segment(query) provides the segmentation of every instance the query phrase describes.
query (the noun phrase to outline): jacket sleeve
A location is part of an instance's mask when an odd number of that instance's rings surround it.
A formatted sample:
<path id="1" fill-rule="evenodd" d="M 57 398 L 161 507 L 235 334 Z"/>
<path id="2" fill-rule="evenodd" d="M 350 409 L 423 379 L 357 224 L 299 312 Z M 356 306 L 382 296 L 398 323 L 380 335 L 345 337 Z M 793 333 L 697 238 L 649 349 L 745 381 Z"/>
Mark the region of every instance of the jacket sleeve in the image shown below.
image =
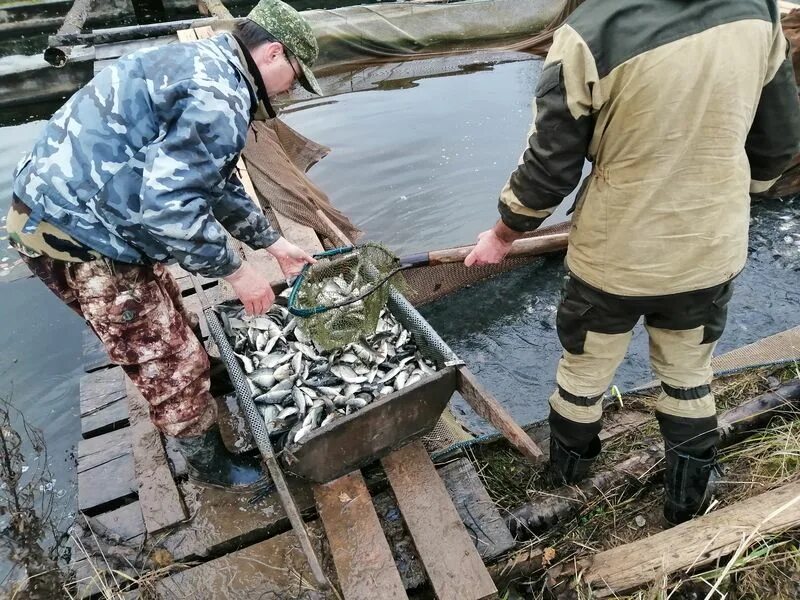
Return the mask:
<path id="1" fill-rule="evenodd" d="M 800 150 L 800 102 L 788 45 L 778 23 L 778 31 L 773 44 L 767 76 L 745 146 L 751 169 L 751 181 L 750 192 L 755 194 L 766 192 L 777 180 Z"/>
<path id="2" fill-rule="evenodd" d="M 239 153 L 244 145 L 249 119 L 247 103 L 239 92 L 226 82 L 214 81 L 197 76 L 192 79 L 177 82 L 154 93 L 152 101 L 161 123 L 159 135 L 146 149 L 141 196 L 142 225 L 187 271 L 212 278 L 230 275 L 241 265 L 241 259 L 230 246 L 225 229 L 213 214 L 213 207 L 225 189 L 222 171 Z"/>
<path id="3" fill-rule="evenodd" d="M 602 105 L 599 95 L 599 77 L 592 53 L 578 33 L 567 24 L 556 30 L 552 47 L 548 54 L 536 88 L 536 95 L 533 105 L 534 123 L 529 135 L 528 146 L 521 158 L 518 166 L 501 192 L 498 205 L 502 220 L 508 227 L 517 231 L 530 231 L 536 228 L 578 184 L 592 135 L 594 122 L 593 115 Z"/>
<path id="4" fill-rule="evenodd" d="M 274 243 L 280 236 L 271 226 L 264 214 L 259 210 L 245 190 L 235 170 L 226 181 L 222 194 L 213 208 L 213 213 L 229 233 L 237 239 L 247 244 L 254 249 L 266 248 Z"/>

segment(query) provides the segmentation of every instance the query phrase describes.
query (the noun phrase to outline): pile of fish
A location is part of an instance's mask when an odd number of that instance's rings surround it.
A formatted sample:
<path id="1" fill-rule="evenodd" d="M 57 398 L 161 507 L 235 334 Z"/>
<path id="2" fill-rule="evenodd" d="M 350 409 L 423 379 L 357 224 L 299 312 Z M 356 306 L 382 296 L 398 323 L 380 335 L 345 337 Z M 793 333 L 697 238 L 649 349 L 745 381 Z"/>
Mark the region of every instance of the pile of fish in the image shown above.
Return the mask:
<path id="1" fill-rule="evenodd" d="M 312 431 L 368 405 L 376 399 L 409 386 L 434 373 L 437 366 L 421 354 L 409 331 L 386 309 L 381 313 L 375 333 L 356 342 L 328 352 L 313 342 L 303 326 L 303 318 L 296 317 L 276 302 L 266 315 L 252 317 L 245 315 L 242 308 L 221 305 L 216 308 L 228 337 L 248 379 L 254 401 L 266 424 L 268 432 L 278 448 L 290 443 L 296 443 Z"/>

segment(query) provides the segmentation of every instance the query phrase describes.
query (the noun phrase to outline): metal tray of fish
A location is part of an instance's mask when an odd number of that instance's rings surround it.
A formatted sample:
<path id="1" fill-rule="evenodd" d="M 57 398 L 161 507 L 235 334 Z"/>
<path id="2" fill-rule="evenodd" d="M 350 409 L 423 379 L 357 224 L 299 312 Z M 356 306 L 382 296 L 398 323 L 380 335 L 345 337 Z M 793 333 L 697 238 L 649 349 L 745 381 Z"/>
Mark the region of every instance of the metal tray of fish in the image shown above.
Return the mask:
<path id="1" fill-rule="evenodd" d="M 234 385 L 239 403 L 254 435 L 267 434 L 288 472 L 320 484 L 353 471 L 430 432 L 456 389 L 457 381 L 456 367 L 462 363 L 449 347 L 405 298 L 393 291 L 375 334 L 340 349 L 325 352 L 303 333 L 302 320 L 289 314 L 282 305 L 286 292 L 265 316 L 245 318 L 239 303 L 224 303 L 206 311 L 209 328 Z"/>

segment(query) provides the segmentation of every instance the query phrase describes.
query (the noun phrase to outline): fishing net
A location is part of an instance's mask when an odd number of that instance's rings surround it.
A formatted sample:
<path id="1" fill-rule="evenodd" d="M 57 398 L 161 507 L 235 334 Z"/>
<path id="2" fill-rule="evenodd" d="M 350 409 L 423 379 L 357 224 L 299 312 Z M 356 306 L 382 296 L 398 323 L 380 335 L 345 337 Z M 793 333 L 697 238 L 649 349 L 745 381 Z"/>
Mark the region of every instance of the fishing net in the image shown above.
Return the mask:
<path id="1" fill-rule="evenodd" d="M 304 318 L 303 327 L 317 345 L 327 350 L 341 347 L 375 333 L 381 313 L 386 305 L 392 288 L 405 287 L 397 275 L 402 266 L 398 258 L 384 246 L 376 243 L 370 243 L 359 246 L 333 249 L 316 256 L 318 263 L 308 266 L 298 277 L 289 299 L 289 311 Z"/>

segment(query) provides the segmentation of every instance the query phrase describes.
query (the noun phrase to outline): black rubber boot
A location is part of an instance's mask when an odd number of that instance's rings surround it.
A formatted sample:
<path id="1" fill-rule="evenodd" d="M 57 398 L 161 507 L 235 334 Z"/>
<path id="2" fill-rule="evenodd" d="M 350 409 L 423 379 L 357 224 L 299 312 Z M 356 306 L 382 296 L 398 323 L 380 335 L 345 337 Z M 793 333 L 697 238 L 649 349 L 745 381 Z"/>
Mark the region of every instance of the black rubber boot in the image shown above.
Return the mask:
<path id="1" fill-rule="evenodd" d="M 248 455 L 237 455 L 228 451 L 222 439 L 218 425 L 215 425 L 205 433 L 195 437 L 175 438 L 178 446 L 188 465 L 190 477 L 200 482 L 219 487 L 256 490 L 268 484 L 269 480 L 263 473 L 259 457 Z"/>
<path id="2" fill-rule="evenodd" d="M 550 470 L 551 478 L 554 484 L 566 484 L 570 485 L 578 483 L 585 478 L 592 464 L 601 451 L 601 440 L 596 436 L 590 443 L 586 450 L 580 452 L 568 448 L 551 435 L 550 440 Z"/>
<path id="3" fill-rule="evenodd" d="M 704 457 L 698 458 L 674 449 L 668 449 L 665 454 L 666 469 L 665 474 L 665 493 L 664 516 L 668 524 L 675 525 L 682 523 L 704 512 L 710 500 L 708 485 L 712 470 L 716 468 L 716 450 L 712 447 L 706 453 Z"/>

